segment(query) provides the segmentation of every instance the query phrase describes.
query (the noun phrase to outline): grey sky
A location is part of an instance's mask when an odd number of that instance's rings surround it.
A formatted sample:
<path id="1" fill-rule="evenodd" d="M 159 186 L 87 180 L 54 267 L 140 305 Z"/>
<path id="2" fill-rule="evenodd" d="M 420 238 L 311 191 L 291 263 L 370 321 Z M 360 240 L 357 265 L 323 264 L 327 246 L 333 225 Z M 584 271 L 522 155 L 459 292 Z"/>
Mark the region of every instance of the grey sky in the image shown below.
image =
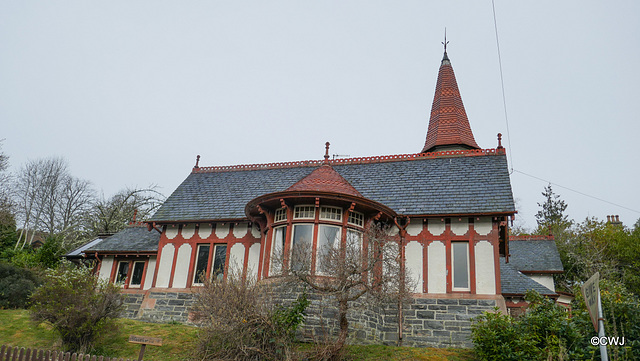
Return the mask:
<path id="1" fill-rule="evenodd" d="M 173 1 L 5 1 L 0 1 L 0 135 L 14 170 L 28 160 L 57 154 L 68 159 L 73 175 L 90 180 L 108 196 L 123 187 L 158 184 L 168 196 L 189 173 L 199 153 L 202 166 L 321 159 L 325 141 L 331 141 L 331 153 L 362 156 L 419 152 L 424 142 L 442 50 L 443 31 L 446 25 L 449 54 L 477 143 L 484 148 L 495 148 L 497 132 L 505 134 L 503 144 L 511 149 L 512 183 L 519 206 L 519 217 L 531 228 L 545 182 L 526 176 L 523 172 L 631 209 L 617 207 L 558 187 L 553 188 L 569 203 L 568 215 L 580 221 L 585 217 L 618 214 L 628 226 L 640 218 L 640 168 L 636 148 L 640 127 L 637 105 L 640 94 L 640 1 L 495 1 L 511 137 L 507 137 L 491 1 Z"/>

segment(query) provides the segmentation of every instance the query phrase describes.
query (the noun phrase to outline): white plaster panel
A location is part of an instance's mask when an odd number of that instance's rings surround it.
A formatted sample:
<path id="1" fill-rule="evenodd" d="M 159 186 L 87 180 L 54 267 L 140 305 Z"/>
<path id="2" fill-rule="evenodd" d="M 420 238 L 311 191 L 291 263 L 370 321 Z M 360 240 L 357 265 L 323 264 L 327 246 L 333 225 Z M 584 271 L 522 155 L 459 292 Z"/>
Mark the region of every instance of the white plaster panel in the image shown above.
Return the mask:
<path id="1" fill-rule="evenodd" d="M 114 257 L 108 256 L 110 257 L 104 257 L 101 262 L 99 274 L 99 278 L 104 280 L 109 281 L 110 279 L 112 267 L 113 267 Z"/>
<path id="2" fill-rule="evenodd" d="M 420 234 L 421 233 L 423 229 L 422 220 L 420 219 L 412 219 L 406 229 L 407 233 L 412 236 L 416 236 Z"/>
<path id="3" fill-rule="evenodd" d="M 224 238 L 229 234 L 230 228 L 228 223 L 223 224 L 219 223 L 216 225 L 215 233 L 218 238 Z"/>
<path id="4" fill-rule="evenodd" d="M 151 256 L 149 260 L 147 267 L 147 269 L 143 287 L 143 289 L 150 289 L 152 286 L 153 279 L 155 274 L 156 258 L 155 256 Z"/>
<path id="5" fill-rule="evenodd" d="M 239 223 L 234 226 L 233 233 L 236 238 L 240 238 L 244 237 L 247 233 L 249 229 L 248 228 L 248 222 L 242 222 L 240 223 Z"/>
<path id="6" fill-rule="evenodd" d="M 261 237 L 260 231 L 259 227 L 255 224 L 254 224 L 251 229 L 252 236 L 255 238 L 260 239 Z"/>
<path id="7" fill-rule="evenodd" d="M 201 239 L 208 239 L 211 234 L 213 229 L 210 223 L 203 223 L 199 225 L 198 234 Z"/>
<path id="8" fill-rule="evenodd" d="M 446 254 L 445 245 L 439 241 L 432 241 L 428 247 L 428 293 L 446 293 Z"/>
<path id="9" fill-rule="evenodd" d="M 236 243 L 230 248 L 229 265 L 229 273 L 242 272 L 243 270 L 244 262 L 245 246 L 241 243 Z"/>
<path id="10" fill-rule="evenodd" d="M 388 236 L 394 236 L 398 234 L 399 232 L 399 228 L 398 230 L 397 226 L 391 226 L 386 232 Z"/>
<path id="11" fill-rule="evenodd" d="M 496 294 L 495 273 L 494 252 L 493 245 L 487 241 L 479 241 L 475 246 L 475 256 L 476 290 L 476 294 Z"/>
<path id="12" fill-rule="evenodd" d="M 195 224 L 189 224 L 182 227 L 182 231 L 181 233 L 183 238 L 186 239 L 190 239 L 195 233 Z"/>
<path id="13" fill-rule="evenodd" d="M 185 243 L 179 247 L 177 256 L 173 282 L 172 288 L 186 288 L 189 270 L 191 256 L 192 246 Z"/>
<path id="14" fill-rule="evenodd" d="M 412 241 L 407 244 L 405 249 L 406 265 L 407 270 L 413 280 L 413 283 L 416 287 L 411 291 L 415 293 L 423 293 L 423 248 L 421 244 L 416 241 Z"/>
<path id="15" fill-rule="evenodd" d="M 253 243 L 249 249 L 248 259 L 248 263 L 247 276 L 255 280 L 257 277 L 259 267 L 260 249 L 260 243 Z"/>
<path id="16" fill-rule="evenodd" d="M 555 286 L 553 278 L 553 275 L 539 274 L 531 274 L 533 275 L 528 275 L 530 278 L 542 285 L 555 292 Z"/>
<path id="17" fill-rule="evenodd" d="M 451 231 L 456 235 L 460 236 L 464 235 L 468 232 L 469 228 L 469 225 L 468 218 L 452 218 L 451 221 Z"/>
<path id="18" fill-rule="evenodd" d="M 480 217 L 480 220 L 476 219 L 474 222 L 474 230 L 480 235 L 487 235 L 491 232 L 492 228 L 492 221 L 491 217 Z"/>
<path id="19" fill-rule="evenodd" d="M 428 219 L 428 229 L 431 234 L 435 236 L 441 235 L 445 230 L 445 223 L 444 219 Z"/>
<path id="20" fill-rule="evenodd" d="M 158 272 L 156 279 L 156 287 L 162 287 L 166 288 L 169 286 L 169 282 L 173 263 L 173 259 L 175 248 L 173 244 L 166 244 L 162 249 L 160 257 L 160 261 Z"/>
<path id="21" fill-rule="evenodd" d="M 165 234 L 168 239 L 173 239 L 177 236 L 179 228 L 176 226 L 172 226 L 170 225 L 166 227 L 166 229 Z"/>

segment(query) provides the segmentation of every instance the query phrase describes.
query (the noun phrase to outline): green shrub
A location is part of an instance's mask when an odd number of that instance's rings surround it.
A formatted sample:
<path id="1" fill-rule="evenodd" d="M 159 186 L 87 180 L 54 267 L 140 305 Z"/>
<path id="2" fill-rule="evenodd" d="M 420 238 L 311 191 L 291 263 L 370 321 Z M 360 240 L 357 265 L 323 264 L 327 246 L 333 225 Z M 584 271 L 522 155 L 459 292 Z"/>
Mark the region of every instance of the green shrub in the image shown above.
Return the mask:
<path id="1" fill-rule="evenodd" d="M 34 291 L 38 284 L 38 279 L 31 271 L 17 267 L 7 263 L 0 262 L 0 309 L 5 308 L 25 308 L 33 291 Z"/>
<path id="2" fill-rule="evenodd" d="M 42 286 L 35 291 L 32 297 L 31 317 L 35 322 L 49 322 L 61 337 L 63 348 L 68 351 L 87 351 L 102 332 L 115 327 L 114 318 L 118 317 L 123 305 L 123 297 L 120 293 L 120 288 L 112 284 L 98 279 L 89 269 L 76 267 L 69 263 L 64 263 L 60 268 L 47 270 Z"/>
<path id="3" fill-rule="evenodd" d="M 558 305 L 552 300 L 541 296 L 534 291 L 530 291 L 524 298 L 530 304 L 525 314 L 517 318 L 497 313 L 486 313 L 474 319 L 472 327 L 472 337 L 477 355 L 483 360 L 559 360 L 578 359 L 584 357 L 579 345 L 583 337 L 569 318 L 564 308 Z"/>

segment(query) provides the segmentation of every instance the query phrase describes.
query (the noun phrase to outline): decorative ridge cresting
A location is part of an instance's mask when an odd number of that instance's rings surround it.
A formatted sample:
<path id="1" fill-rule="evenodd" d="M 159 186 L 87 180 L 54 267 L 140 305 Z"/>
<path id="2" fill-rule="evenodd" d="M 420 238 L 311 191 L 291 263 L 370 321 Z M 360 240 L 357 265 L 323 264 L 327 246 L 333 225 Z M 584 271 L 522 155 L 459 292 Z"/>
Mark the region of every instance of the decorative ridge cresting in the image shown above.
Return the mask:
<path id="1" fill-rule="evenodd" d="M 528 241 L 549 240 L 555 240 L 555 237 L 552 235 L 549 236 L 545 235 L 520 235 L 516 236 L 514 235 L 510 235 L 509 237 L 509 241 Z"/>
<path id="2" fill-rule="evenodd" d="M 341 158 L 329 160 L 329 164 L 333 166 L 359 164 L 366 164 L 427 159 L 455 157 L 505 155 L 505 148 L 491 149 L 480 149 L 460 150 L 420 153 L 377 156 L 345 158 Z M 221 166 L 194 167 L 191 173 L 203 173 L 222 172 L 252 170 L 275 169 L 307 167 L 318 167 L 324 164 L 325 160 L 307 160 L 303 161 L 281 162 L 270 163 Z"/>

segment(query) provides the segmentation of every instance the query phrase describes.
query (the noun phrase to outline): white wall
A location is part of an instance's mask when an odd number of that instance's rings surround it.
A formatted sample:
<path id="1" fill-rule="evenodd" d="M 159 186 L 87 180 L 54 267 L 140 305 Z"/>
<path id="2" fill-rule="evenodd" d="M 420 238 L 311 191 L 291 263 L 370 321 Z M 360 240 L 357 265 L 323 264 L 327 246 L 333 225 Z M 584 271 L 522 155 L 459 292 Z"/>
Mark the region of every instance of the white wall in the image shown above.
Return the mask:
<path id="1" fill-rule="evenodd" d="M 195 224 L 190 224 L 183 226 L 181 233 L 183 238 L 186 239 L 190 239 L 195 233 Z"/>
<path id="2" fill-rule="evenodd" d="M 156 260 L 156 256 L 151 256 L 148 263 L 147 268 L 146 274 L 144 282 L 143 289 L 150 289 L 152 285 L 153 278 L 155 273 Z"/>
<path id="3" fill-rule="evenodd" d="M 99 278 L 108 281 L 110 280 L 111 272 L 113 266 L 114 258 L 115 257 L 109 256 L 103 258 L 100 267 L 99 274 Z"/>
<path id="4" fill-rule="evenodd" d="M 405 250 L 406 266 L 407 270 L 414 282 L 415 286 L 411 291 L 415 293 L 423 293 L 423 247 L 419 242 L 415 241 L 410 241 L 406 246 Z"/>
<path id="5" fill-rule="evenodd" d="M 169 282 L 173 263 L 173 259 L 175 248 L 173 244 L 168 244 L 163 247 L 161 252 L 158 272 L 156 280 L 156 287 L 163 287 L 165 288 L 169 286 Z"/>
<path id="6" fill-rule="evenodd" d="M 232 246 L 230 250 L 229 261 L 228 269 L 230 274 L 232 271 L 243 270 L 244 262 L 245 246 L 241 243 L 237 243 Z"/>
<path id="7" fill-rule="evenodd" d="M 247 277 L 250 278 L 257 279 L 258 270 L 259 266 L 260 250 L 260 243 L 253 243 L 249 249 L 247 271 Z"/>
<path id="8" fill-rule="evenodd" d="M 533 279 L 533 280 L 555 292 L 555 286 L 553 278 L 553 275 L 547 274 L 529 274 L 526 276 L 528 276 Z"/>
<path id="9" fill-rule="evenodd" d="M 239 238 L 240 238 L 244 237 L 247 233 L 249 229 L 248 226 L 248 222 L 242 222 L 235 225 L 233 231 L 234 237 Z"/>
<path id="10" fill-rule="evenodd" d="M 427 279 L 428 283 L 428 293 L 446 293 L 446 251 L 444 243 L 439 241 L 432 241 L 428 247 L 428 275 Z"/>
<path id="11" fill-rule="evenodd" d="M 218 238 L 224 238 L 228 235 L 230 230 L 229 223 L 225 223 L 224 225 L 220 223 L 219 222 L 216 226 L 215 233 Z"/>
<path id="12" fill-rule="evenodd" d="M 445 223 L 444 219 L 428 219 L 428 230 L 432 235 L 437 236 L 442 234 L 445 230 Z"/>
<path id="13" fill-rule="evenodd" d="M 172 288 L 186 288 L 189 270 L 192 248 L 190 244 L 185 243 L 179 247 L 177 256 Z"/>
<path id="14" fill-rule="evenodd" d="M 475 246 L 475 263 L 476 285 L 476 294 L 496 294 L 495 274 L 494 251 L 493 247 L 490 242 L 486 241 L 479 241 Z"/>

